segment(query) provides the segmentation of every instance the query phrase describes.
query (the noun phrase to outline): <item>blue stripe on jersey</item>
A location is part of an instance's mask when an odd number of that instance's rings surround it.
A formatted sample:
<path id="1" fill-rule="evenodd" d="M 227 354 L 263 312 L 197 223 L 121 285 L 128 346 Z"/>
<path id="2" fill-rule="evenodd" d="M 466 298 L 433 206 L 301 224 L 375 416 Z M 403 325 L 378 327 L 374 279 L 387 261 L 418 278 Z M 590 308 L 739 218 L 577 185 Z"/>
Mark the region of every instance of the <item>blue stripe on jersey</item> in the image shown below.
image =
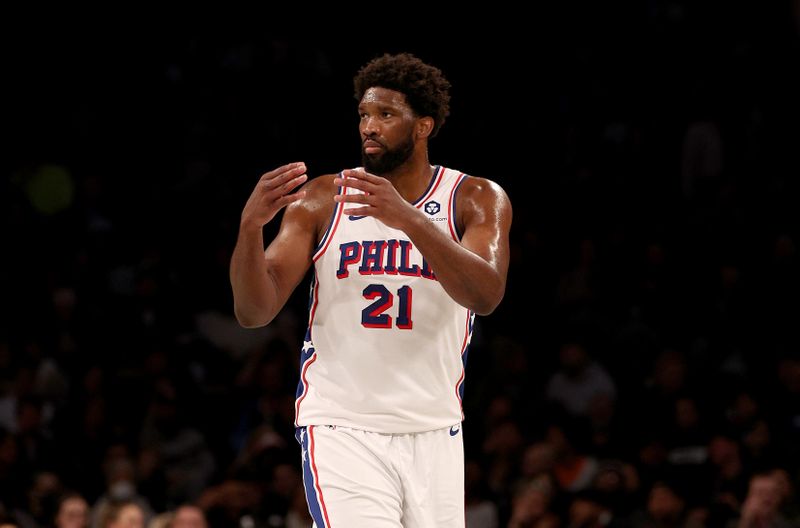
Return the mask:
<path id="1" fill-rule="evenodd" d="M 300 398 L 305 391 L 302 375 L 304 365 L 313 355 L 315 350 L 312 344 L 310 349 L 307 347 L 306 343 L 311 343 L 311 312 L 314 302 L 314 294 L 316 283 L 316 275 L 314 275 L 311 280 L 309 294 L 308 308 L 309 314 L 309 325 L 304 338 L 304 342 L 300 357 L 300 379 L 299 379 L 296 391 L 296 400 Z"/>
<path id="2" fill-rule="evenodd" d="M 464 377 L 461 382 L 458 388 L 459 397 L 463 406 L 464 387 L 466 379 L 466 369 L 469 349 L 471 342 L 475 318 L 475 313 L 470 311 L 470 317 L 468 327 L 468 335 L 466 347 L 462 353 L 462 364 L 464 371 Z"/>
<path id="3" fill-rule="evenodd" d="M 425 191 L 421 194 L 419 198 L 411 204 L 415 206 L 418 204 L 427 196 L 439 175 L 439 171 L 443 168 L 437 164 L 434 168 L 433 174 Z"/>
<path id="4" fill-rule="evenodd" d="M 314 275 L 311 279 L 310 285 L 308 305 L 307 308 L 309 313 L 309 317 L 310 317 L 312 306 L 313 308 L 314 296 L 314 290 L 316 282 L 316 274 L 314 274 Z"/>
<path id="5" fill-rule="evenodd" d="M 457 236 L 460 241 L 462 237 L 462 234 L 458 227 L 456 213 L 457 192 L 463 182 L 467 179 L 468 175 L 464 175 L 457 184 L 453 192 L 451 216 L 450 217 Z"/>
<path id="6" fill-rule="evenodd" d="M 301 444 L 303 480 L 306 498 L 308 507 L 315 524 L 318 528 L 322 528 L 327 526 L 324 521 L 324 517 L 322 513 L 322 508 L 317 495 L 311 464 L 312 463 L 309 445 L 309 436 L 307 427 L 299 427 L 296 431 L 296 437 Z"/>
<path id="7" fill-rule="evenodd" d="M 309 348 L 306 347 L 305 343 L 310 343 L 311 335 L 311 329 L 308 327 L 304 341 L 304 345 L 300 355 L 300 379 L 299 379 L 296 391 L 296 402 L 304 393 L 306 388 L 304 384 L 302 375 L 304 366 L 308 362 L 315 352 L 313 345 Z"/>
<path id="8" fill-rule="evenodd" d="M 342 203 L 337 203 L 334 208 L 332 214 L 328 223 L 328 226 L 323 236 L 320 241 L 314 249 L 311 255 L 315 255 L 323 246 L 329 235 L 331 231 L 339 208 L 343 207 L 345 205 Z M 340 185 L 338 188 L 337 194 L 342 194 L 342 189 L 343 189 Z M 343 179 L 343 171 L 337 176 Z"/>

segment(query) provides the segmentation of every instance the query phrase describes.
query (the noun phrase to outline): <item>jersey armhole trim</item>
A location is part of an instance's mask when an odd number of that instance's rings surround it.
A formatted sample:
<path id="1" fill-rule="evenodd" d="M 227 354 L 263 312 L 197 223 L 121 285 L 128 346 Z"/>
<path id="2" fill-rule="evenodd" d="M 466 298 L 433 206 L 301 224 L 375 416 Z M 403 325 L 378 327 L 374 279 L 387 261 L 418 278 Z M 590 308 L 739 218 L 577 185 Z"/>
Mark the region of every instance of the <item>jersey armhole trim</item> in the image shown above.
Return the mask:
<path id="1" fill-rule="evenodd" d="M 445 167 L 437 165 L 426 189 L 423 193 L 412 205 L 419 208 L 432 197 L 442 180 L 442 178 L 445 172 Z"/>
<path id="2" fill-rule="evenodd" d="M 344 202 L 339 202 L 336 205 L 330 219 L 327 230 L 318 244 L 312 256 L 312 261 L 315 262 L 320 258 L 327 248 L 338 226 L 344 206 Z M 342 186 L 339 186 L 337 194 L 340 195 L 346 194 L 346 188 Z M 339 177 L 344 178 L 343 173 L 339 173 Z"/>
<path id="3" fill-rule="evenodd" d="M 462 173 L 459 176 L 450 193 L 448 208 L 450 212 L 448 224 L 451 235 L 453 239 L 460 242 L 462 234 L 458 228 L 456 220 L 456 195 L 459 188 L 464 181 L 468 176 Z"/>

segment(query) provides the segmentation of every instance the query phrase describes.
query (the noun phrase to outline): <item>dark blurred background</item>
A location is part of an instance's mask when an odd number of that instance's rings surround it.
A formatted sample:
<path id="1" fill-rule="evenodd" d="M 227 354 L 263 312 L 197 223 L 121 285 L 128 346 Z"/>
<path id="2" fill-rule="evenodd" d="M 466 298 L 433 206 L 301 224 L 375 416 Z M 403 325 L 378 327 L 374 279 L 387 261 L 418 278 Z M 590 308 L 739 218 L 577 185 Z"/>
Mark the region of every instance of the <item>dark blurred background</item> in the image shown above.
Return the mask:
<path id="1" fill-rule="evenodd" d="M 385 52 L 408 51 L 441 68 L 453 85 L 451 116 L 430 148 L 431 161 L 500 182 L 513 203 L 512 260 L 505 300 L 493 315 L 478 319 L 466 377 L 467 526 L 743 526 L 755 517 L 799 526 L 800 432 L 800 229 L 800 2 L 698 5 L 682 0 L 651 0 L 610 7 L 575 2 L 530 19 L 508 13 L 503 23 L 460 29 L 421 19 L 401 37 L 367 20 L 363 37 L 281 38 L 267 29 L 182 22 L 156 28 L 117 21 L 85 29 L 51 20 L 4 34 L 3 56 L 0 292 L 0 516 L 25 527 L 50 527 L 67 491 L 102 527 L 104 511 L 131 499 L 147 519 L 185 504 L 197 504 L 212 526 L 308 526 L 292 424 L 298 359 L 306 320 L 306 287 L 300 286 L 281 316 L 265 330 L 241 330 L 234 320 L 227 269 L 243 205 L 260 174 L 287 162 L 305 160 L 311 177 L 360 164 L 353 76 L 366 61 Z"/>

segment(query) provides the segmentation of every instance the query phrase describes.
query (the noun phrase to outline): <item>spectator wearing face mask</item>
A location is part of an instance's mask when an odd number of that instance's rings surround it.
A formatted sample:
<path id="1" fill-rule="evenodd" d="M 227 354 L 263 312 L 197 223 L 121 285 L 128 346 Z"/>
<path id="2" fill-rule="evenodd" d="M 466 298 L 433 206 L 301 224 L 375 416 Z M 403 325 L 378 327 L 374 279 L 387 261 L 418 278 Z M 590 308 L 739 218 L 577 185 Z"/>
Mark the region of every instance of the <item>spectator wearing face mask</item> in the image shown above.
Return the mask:
<path id="1" fill-rule="evenodd" d="M 135 472 L 133 463 L 127 455 L 110 453 L 107 457 L 105 467 L 107 490 L 97 501 L 92 508 L 92 528 L 102 528 L 101 520 L 106 518 L 106 510 L 116 504 L 123 503 L 135 503 L 143 513 L 145 520 L 153 516 L 152 510 L 147 499 L 138 494 L 136 487 Z"/>

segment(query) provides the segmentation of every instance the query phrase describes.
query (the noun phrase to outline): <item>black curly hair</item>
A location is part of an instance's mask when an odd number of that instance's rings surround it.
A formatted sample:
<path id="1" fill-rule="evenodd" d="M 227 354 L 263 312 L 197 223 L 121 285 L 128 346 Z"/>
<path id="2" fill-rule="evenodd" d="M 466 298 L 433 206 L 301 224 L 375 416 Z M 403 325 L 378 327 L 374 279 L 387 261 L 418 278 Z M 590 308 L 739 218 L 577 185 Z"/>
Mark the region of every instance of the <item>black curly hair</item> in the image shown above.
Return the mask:
<path id="1" fill-rule="evenodd" d="M 359 70 L 354 78 L 355 96 L 359 102 L 370 87 L 380 87 L 397 91 L 404 94 L 411 109 L 419 116 L 432 117 L 434 124 L 430 137 L 435 136 L 449 114 L 450 84 L 439 69 L 425 63 L 408 52 L 395 55 L 386 54 L 371 61 Z"/>

